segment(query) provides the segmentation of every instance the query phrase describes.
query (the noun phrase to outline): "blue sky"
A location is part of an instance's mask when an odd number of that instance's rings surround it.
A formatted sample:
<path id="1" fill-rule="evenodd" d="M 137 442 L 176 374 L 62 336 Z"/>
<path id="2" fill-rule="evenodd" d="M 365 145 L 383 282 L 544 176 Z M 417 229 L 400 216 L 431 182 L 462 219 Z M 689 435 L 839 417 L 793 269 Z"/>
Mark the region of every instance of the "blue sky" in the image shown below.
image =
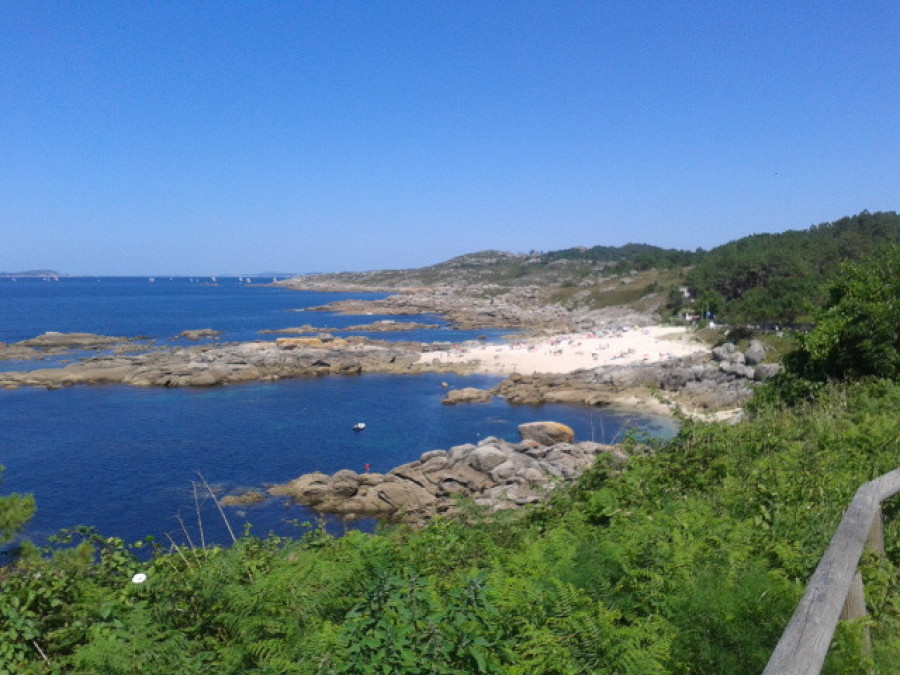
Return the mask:
<path id="1" fill-rule="evenodd" d="M 898 210 L 900 191 L 900 2 L 887 1 L 545 2 L 378 2 L 50 2 L 11 0 L 0 7 L 0 271 L 46 268 L 85 274 L 221 274 L 273 270 L 305 272 L 417 267 L 488 247 L 516 252 L 639 242 L 686 249 L 714 246 L 751 233 L 799 229 L 862 211 Z"/>

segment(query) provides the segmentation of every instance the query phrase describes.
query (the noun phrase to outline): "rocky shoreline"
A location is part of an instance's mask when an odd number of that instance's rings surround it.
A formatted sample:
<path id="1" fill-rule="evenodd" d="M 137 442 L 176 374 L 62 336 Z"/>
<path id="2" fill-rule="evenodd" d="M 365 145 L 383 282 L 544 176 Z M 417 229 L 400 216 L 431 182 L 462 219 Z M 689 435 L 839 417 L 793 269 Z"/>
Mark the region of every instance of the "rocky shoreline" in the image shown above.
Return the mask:
<path id="1" fill-rule="evenodd" d="M 484 363 L 427 358 L 448 346 L 440 343 L 388 342 L 360 336 L 337 337 L 311 325 L 270 331 L 282 336 L 274 340 L 239 343 L 208 342 L 189 346 L 156 345 L 144 339 L 76 333 L 49 333 L 10 345 L 0 344 L 0 359 L 35 359 L 72 353 L 74 362 L 60 367 L 0 372 L 0 388 L 11 389 L 26 386 L 57 388 L 82 384 L 122 384 L 134 386 L 205 387 L 291 378 L 370 373 L 407 374 L 438 372 L 465 374 L 484 370 Z M 691 414 L 739 409 L 749 397 L 755 384 L 778 372 L 778 365 L 761 363 L 765 350 L 756 342 L 743 354 L 728 344 L 700 355 L 624 365 L 606 364 L 562 374 L 536 372 L 532 374 L 509 373 L 507 378 L 491 392 L 448 392 L 447 403 L 473 402 L 499 396 L 513 404 L 565 403 L 579 405 L 623 405 L 670 415 L 674 406 Z M 605 330 L 612 326 L 648 326 L 659 318 L 618 307 L 592 312 L 569 312 L 559 307 L 539 305 L 534 289 L 516 288 L 496 298 L 475 297 L 453 286 L 428 289 L 407 289 L 377 301 L 342 300 L 320 308 L 357 314 L 441 314 L 457 327 L 528 328 L 530 334 L 558 334 L 559 330 Z M 345 330 L 391 331 L 428 324 L 411 324 L 385 320 L 353 327 Z M 218 337 L 212 329 L 185 330 L 180 336 L 193 340 Z M 282 283 L 290 287 L 310 287 L 308 279 Z M 90 351 L 101 351 L 100 355 L 84 358 Z"/>
<path id="2" fill-rule="evenodd" d="M 407 288 L 379 300 L 342 300 L 317 307 L 306 308 L 312 311 L 327 311 L 345 315 L 378 314 L 391 316 L 406 315 L 438 314 L 456 328 L 465 330 L 490 328 L 539 331 L 547 333 L 569 331 L 578 324 L 579 317 L 559 306 L 544 305 L 539 302 L 539 288 L 506 288 L 500 296 L 481 297 L 492 289 L 481 287 L 479 295 L 474 295 L 465 288 L 452 286 L 435 288 Z M 307 281 L 289 280 L 278 284 L 298 290 L 359 291 L 358 287 L 312 284 Z"/>
<path id="3" fill-rule="evenodd" d="M 764 349 L 760 343 L 754 341 L 744 353 L 728 343 L 711 351 L 711 356 L 704 355 L 651 363 L 637 363 L 626 366 L 605 366 L 564 375 L 512 375 L 491 391 L 512 404 L 538 405 L 542 403 L 560 403 L 596 406 L 620 404 L 627 401 L 654 399 L 667 406 L 679 407 L 689 414 L 739 409 L 751 396 L 755 385 L 780 372 L 781 368 L 778 364 L 762 363 Z"/>
<path id="4" fill-rule="evenodd" d="M 440 372 L 467 374 L 478 369 L 476 363 L 442 363 L 420 357 L 442 345 L 387 342 L 361 337 L 336 338 L 327 334 L 312 338 L 284 337 L 266 341 L 155 348 L 137 345 L 130 339 L 102 336 L 53 334 L 6 347 L 18 356 L 24 348 L 33 356 L 41 345 L 43 353 L 60 354 L 67 343 L 80 350 L 117 348 L 115 353 L 81 359 L 61 367 L 0 372 L 0 388 L 13 389 L 24 386 L 56 388 L 78 385 L 120 384 L 150 387 L 205 387 L 293 378 L 370 373 L 401 374 Z M 760 362 L 764 352 L 756 342 L 744 353 L 727 344 L 705 355 L 656 362 L 601 366 L 564 374 L 512 374 L 488 393 L 470 389 L 447 392 L 446 403 L 462 403 L 487 400 L 496 395 L 513 404 L 560 403 L 595 406 L 623 404 L 665 413 L 660 401 L 694 412 L 739 408 L 748 399 L 755 384 L 777 373 L 780 366 Z"/>
<path id="5" fill-rule="evenodd" d="M 138 353 L 119 353 L 88 358 L 57 368 L 0 372 L 0 388 L 11 389 L 26 386 L 57 388 L 78 385 L 120 384 L 149 387 L 209 387 L 256 381 L 273 381 L 277 379 L 355 374 L 366 372 L 392 373 L 421 372 L 417 365 L 420 349 L 406 344 L 383 343 L 363 338 L 334 339 L 324 338 L 280 338 L 272 342 L 255 342 L 152 349 Z"/>
<path id="6" fill-rule="evenodd" d="M 455 446 L 448 450 L 433 450 L 422 454 L 418 460 L 398 467 L 385 474 L 365 473 L 343 470 L 330 475 L 317 472 L 303 475 L 288 483 L 270 488 L 269 494 L 288 497 L 321 512 L 339 514 L 347 518 L 370 517 L 420 524 L 437 515 L 451 515 L 457 511 L 462 498 L 493 512 L 539 502 L 557 486 L 574 480 L 602 454 L 609 455 L 615 463 L 623 464 L 628 458 L 618 447 L 589 442 L 575 443 L 573 429 L 555 422 L 535 422 L 519 425 L 520 443 L 512 443 L 491 436 L 477 443 Z"/>

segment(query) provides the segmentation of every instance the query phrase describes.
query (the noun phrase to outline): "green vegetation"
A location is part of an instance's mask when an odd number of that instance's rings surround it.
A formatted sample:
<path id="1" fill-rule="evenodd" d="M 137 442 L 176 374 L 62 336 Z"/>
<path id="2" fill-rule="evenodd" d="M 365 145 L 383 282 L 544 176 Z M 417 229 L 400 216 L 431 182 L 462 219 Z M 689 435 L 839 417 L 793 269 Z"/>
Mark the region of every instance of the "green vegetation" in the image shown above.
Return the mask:
<path id="1" fill-rule="evenodd" d="M 633 270 L 668 269 L 692 265 L 704 255 L 702 249 L 695 252 L 673 249 L 666 249 L 646 244 L 629 243 L 620 247 L 596 246 L 589 248 L 572 248 L 540 254 L 540 260 L 544 263 L 550 263 L 561 260 L 578 261 L 587 261 L 610 265 L 614 274 L 625 274 Z"/>
<path id="2" fill-rule="evenodd" d="M 639 272 L 633 272 L 623 277 L 591 277 L 586 275 L 577 282 L 571 280 L 565 281 L 556 289 L 547 289 L 546 297 L 549 302 L 562 305 L 569 309 L 583 308 L 592 309 L 626 305 L 638 311 L 654 311 L 661 301 L 660 289 L 678 283 L 681 277 L 680 270 L 661 270 L 656 268 Z"/>
<path id="3" fill-rule="evenodd" d="M 793 371 L 809 379 L 822 380 L 826 378 L 856 378 L 868 375 L 896 379 L 900 378 L 900 244 L 855 264 L 846 264 L 842 274 L 830 287 L 828 303 L 818 317 L 815 330 L 800 337 L 800 347 L 788 362 Z"/>
<path id="4" fill-rule="evenodd" d="M 704 316 L 707 311 L 728 324 L 810 325 L 817 310 L 827 301 L 826 289 L 844 263 L 858 261 L 890 245 L 900 244 L 900 216 L 895 212 L 862 213 L 800 231 L 752 235 L 709 250 L 686 251 L 633 243 L 618 246 L 578 247 L 554 251 L 514 254 L 491 250 L 459 256 L 445 262 L 419 269 L 316 275 L 315 280 L 348 287 L 362 287 L 382 290 L 447 284 L 465 287 L 477 297 L 495 297 L 517 288 L 528 287 L 534 291 L 534 302 L 560 304 L 569 308 L 597 309 L 623 303 L 642 311 L 664 307 L 674 316 L 686 311 Z M 660 281 L 651 288 L 651 282 L 639 283 L 646 275 L 657 275 Z M 681 291 L 683 286 L 691 292 L 687 299 Z M 652 291 L 654 301 L 645 300 Z M 623 281 L 628 287 L 616 287 Z"/>
<path id="5" fill-rule="evenodd" d="M 0 496 L 0 544 L 10 541 L 33 515 L 35 506 L 33 498 L 29 495 L 14 495 Z M 0 478 L 2 478 L 3 469 L 0 465 Z"/>
<path id="6" fill-rule="evenodd" d="M 887 246 L 900 243 L 900 215 L 894 212 L 863 213 L 816 226 L 804 231 L 790 231 L 779 234 L 761 234 L 742 238 L 711 250 L 700 259 L 686 277 L 686 283 L 696 298 L 721 299 L 721 310 L 730 323 L 790 324 L 800 322 L 810 322 L 814 313 L 826 300 L 825 289 L 845 261 L 857 261 Z M 705 301 L 699 299 L 697 306 L 702 309 Z"/>

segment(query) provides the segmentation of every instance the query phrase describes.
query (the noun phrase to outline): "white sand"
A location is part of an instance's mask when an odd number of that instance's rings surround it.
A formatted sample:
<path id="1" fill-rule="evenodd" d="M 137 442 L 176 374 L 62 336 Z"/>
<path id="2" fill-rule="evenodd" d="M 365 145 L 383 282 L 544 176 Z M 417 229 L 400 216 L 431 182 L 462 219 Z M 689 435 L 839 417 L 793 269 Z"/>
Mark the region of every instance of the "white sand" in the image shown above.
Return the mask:
<path id="1" fill-rule="evenodd" d="M 708 349 L 683 327 L 648 326 L 644 327 L 626 327 L 589 333 L 562 335 L 550 338 L 532 339 L 501 345 L 471 341 L 457 345 L 449 350 L 422 353 L 420 362 L 447 364 L 477 362 L 475 372 L 494 374 L 566 373 L 606 365 L 623 365 L 641 362 L 657 362 L 685 356 Z"/>

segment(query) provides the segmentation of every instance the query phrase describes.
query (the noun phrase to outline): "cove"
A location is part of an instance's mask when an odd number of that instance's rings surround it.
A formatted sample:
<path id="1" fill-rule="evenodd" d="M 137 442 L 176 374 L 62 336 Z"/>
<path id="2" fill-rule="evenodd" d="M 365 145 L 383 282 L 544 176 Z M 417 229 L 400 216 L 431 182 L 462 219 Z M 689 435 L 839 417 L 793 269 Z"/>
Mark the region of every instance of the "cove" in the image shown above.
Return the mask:
<path id="1" fill-rule="evenodd" d="M 0 428 L 4 428 L 0 464 L 4 465 L 3 492 L 33 493 L 39 509 L 23 535 L 40 544 L 59 529 L 79 525 L 95 526 L 102 534 L 136 542 L 148 535 L 164 543 L 167 535 L 184 544 L 188 535 L 199 541 L 193 486 L 200 473 L 219 494 L 258 489 L 316 470 L 330 473 L 346 467 L 360 472 L 367 463 L 373 472 L 384 472 L 417 458 L 424 452 L 495 436 L 515 442 L 519 423 L 550 418 L 573 427 L 577 440 L 617 441 L 632 427 L 666 438 L 677 430 L 672 420 L 644 415 L 559 405 L 511 406 L 502 401 L 458 406 L 441 405 L 444 387 L 491 387 L 500 380 L 494 376 L 416 375 L 369 375 L 295 380 L 206 389 L 148 389 L 124 387 L 77 387 L 53 391 L 25 389 L 2 393 Z M 307 509 L 271 497 L 260 505 L 225 508 L 232 526 L 238 534 L 248 523 L 255 534 L 298 535 L 295 522 L 315 519 Z M 229 537 L 211 499 L 200 492 L 200 510 L 206 542 L 227 543 Z M 358 421 L 366 422 L 366 431 L 356 434 L 351 427 Z M 330 519 L 332 529 L 343 527 L 339 520 Z"/>

